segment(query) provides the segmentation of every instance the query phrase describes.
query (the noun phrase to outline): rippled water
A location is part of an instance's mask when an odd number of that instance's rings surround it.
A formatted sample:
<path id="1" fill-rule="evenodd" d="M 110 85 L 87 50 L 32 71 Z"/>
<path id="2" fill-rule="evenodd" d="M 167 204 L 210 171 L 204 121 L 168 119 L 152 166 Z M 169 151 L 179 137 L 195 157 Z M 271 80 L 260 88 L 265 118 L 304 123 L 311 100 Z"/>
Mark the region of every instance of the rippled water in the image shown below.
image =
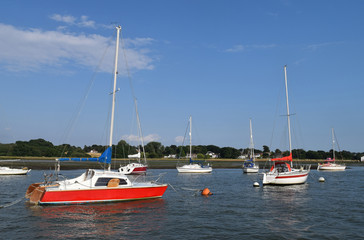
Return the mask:
<path id="1" fill-rule="evenodd" d="M 175 169 L 148 170 L 150 175 L 166 173 L 162 181 L 171 184 L 162 199 L 90 205 L 32 206 L 26 203 L 24 199 L 11 206 L 7 206 L 23 196 L 29 184 L 42 180 L 44 171 L 33 171 L 27 176 L 0 176 L 0 206 L 0 235 L 2 239 L 83 239 L 244 239 L 362 239 L 364 235 L 364 167 L 356 166 L 341 172 L 319 172 L 312 170 L 307 184 L 295 186 L 268 186 L 253 188 L 253 182 L 257 180 L 259 175 L 244 175 L 241 169 L 214 169 L 213 174 L 178 174 Z M 209 197 L 202 197 L 197 190 L 207 187 L 214 193 Z M 84 172 L 79 170 L 62 171 L 66 176 L 76 176 Z M 321 183 L 317 181 L 320 176 L 324 176 L 327 182 Z"/>

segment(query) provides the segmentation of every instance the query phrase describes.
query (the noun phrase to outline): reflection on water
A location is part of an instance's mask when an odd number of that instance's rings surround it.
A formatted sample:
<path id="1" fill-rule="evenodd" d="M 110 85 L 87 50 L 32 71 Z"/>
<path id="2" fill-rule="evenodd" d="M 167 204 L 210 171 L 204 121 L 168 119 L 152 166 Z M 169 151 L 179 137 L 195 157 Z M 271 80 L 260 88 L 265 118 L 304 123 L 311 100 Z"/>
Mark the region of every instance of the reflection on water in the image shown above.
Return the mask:
<path id="1" fill-rule="evenodd" d="M 310 198 L 308 195 L 308 184 L 303 184 L 301 185 L 275 186 L 264 186 L 262 190 L 262 200 L 266 201 L 266 216 L 264 219 L 264 223 L 272 232 L 281 233 L 287 232 L 288 236 L 290 234 L 294 234 L 292 236 L 298 237 L 297 235 L 300 224 L 306 221 L 307 211 L 307 202 Z"/>
<path id="2" fill-rule="evenodd" d="M 100 204 L 71 205 L 51 206 L 30 206 L 29 208 L 33 216 L 39 217 L 38 221 L 34 222 L 36 228 L 43 230 L 38 237 L 53 238 L 69 238 L 90 237 L 101 236 L 109 238 L 126 235 L 130 236 L 133 235 L 137 236 L 146 232 L 159 230 L 165 218 L 165 203 L 163 199 L 148 200 Z M 72 229 L 78 229 L 74 232 Z"/>

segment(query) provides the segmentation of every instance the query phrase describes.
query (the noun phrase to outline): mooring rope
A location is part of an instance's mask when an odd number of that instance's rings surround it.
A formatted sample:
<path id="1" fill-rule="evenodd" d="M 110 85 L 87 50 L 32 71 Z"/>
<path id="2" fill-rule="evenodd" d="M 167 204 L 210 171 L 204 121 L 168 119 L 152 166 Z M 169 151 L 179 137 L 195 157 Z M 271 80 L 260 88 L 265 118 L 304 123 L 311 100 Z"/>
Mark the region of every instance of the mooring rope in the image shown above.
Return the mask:
<path id="1" fill-rule="evenodd" d="M 6 208 L 14 205 L 18 203 L 24 199 L 26 197 L 22 197 L 10 203 L 2 205 L 0 205 L 0 208 Z"/>

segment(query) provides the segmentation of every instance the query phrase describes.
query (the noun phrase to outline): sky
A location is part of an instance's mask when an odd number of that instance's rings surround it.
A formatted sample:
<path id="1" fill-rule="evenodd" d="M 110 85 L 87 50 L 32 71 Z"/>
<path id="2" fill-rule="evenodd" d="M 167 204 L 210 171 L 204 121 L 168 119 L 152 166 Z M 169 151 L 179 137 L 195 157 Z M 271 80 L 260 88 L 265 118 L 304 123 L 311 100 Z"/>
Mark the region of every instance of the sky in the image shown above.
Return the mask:
<path id="1" fill-rule="evenodd" d="M 136 115 L 133 99 L 137 99 L 138 111 L 145 143 L 152 141 L 160 142 L 165 146 L 182 144 L 189 118 L 192 115 L 192 141 L 194 145 L 215 145 L 221 147 L 248 148 L 250 143 L 249 118 L 252 122 L 255 148 L 260 150 L 264 144 L 271 149 L 288 150 L 288 145 L 284 77 L 284 66 L 287 65 L 287 72 L 293 148 L 329 151 L 332 147 L 331 129 L 334 128 L 339 150 L 364 152 L 364 71 L 364 1 L 324 0 L 316 1 L 272 0 L 192 0 L 141 0 L 79 1 L 34 1 L 2 0 L 0 7 L 0 144 L 42 138 L 56 145 L 66 143 L 77 146 L 104 145 L 108 143 L 116 32 L 115 27 L 120 24 L 122 28 L 118 70 L 118 76 L 114 144 L 122 139 L 133 145 L 138 145 Z"/>

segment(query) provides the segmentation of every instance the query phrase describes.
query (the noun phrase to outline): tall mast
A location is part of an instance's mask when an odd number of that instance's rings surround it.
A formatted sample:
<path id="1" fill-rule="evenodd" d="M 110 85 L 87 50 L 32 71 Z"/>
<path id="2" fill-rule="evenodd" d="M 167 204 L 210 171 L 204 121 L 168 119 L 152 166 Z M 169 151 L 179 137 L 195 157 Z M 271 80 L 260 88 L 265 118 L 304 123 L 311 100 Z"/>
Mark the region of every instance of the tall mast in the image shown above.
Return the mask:
<path id="1" fill-rule="evenodd" d="M 190 130 L 189 134 L 190 140 L 190 159 L 192 159 L 192 117 L 191 115 L 189 120 L 190 122 Z"/>
<path id="2" fill-rule="evenodd" d="M 251 156 L 253 160 L 254 158 L 254 144 L 253 140 L 252 127 L 252 123 L 250 118 L 250 146 Z"/>
<path id="3" fill-rule="evenodd" d="M 285 82 L 286 98 L 287 115 L 288 129 L 289 143 L 289 147 L 290 155 L 292 154 L 291 137 L 290 120 L 289 104 L 288 97 L 288 90 L 287 77 L 287 73 L 286 69 L 287 67 L 285 64 L 284 68 L 285 78 Z M 291 162 L 291 167 L 292 165 L 292 160 Z"/>
<path id="4" fill-rule="evenodd" d="M 333 154 L 333 160 L 335 160 L 335 139 L 334 134 L 334 130 L 332 127 L 332 140 Z"/>
<path id="5" fill-rule="evenodd" d="M 112 147 L 113 132 L 114 122 L 115 101 L 116 86 L 118 70 L 117 72 L 118 59 L 119 43 L 119 37 L 121 29 L 121 26 L 117 26 L 116 28 L 117 32 L 116 44 L 115 57 L 114 76 L 114 80 L 112 96 L 112 107 L 111 118 L 110 129 L 110 133 L 109 146 Z"/>

